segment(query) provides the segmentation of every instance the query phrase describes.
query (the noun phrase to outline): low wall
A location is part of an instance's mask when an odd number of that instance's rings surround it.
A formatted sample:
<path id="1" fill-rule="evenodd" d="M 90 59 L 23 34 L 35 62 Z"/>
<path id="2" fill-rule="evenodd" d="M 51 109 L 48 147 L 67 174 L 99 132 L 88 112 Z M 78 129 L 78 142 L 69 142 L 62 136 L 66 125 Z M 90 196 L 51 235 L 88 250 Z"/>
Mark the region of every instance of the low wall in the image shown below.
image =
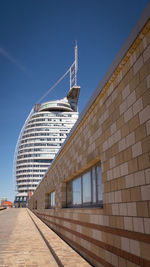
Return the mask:
<path id="1" fill-rule="evenodd" d="M 85 108 L 69 137 L 50 168 L 36 190 L 29 202 L 29 208 L 78 251 L 94 266 L 150 266 L 150 144 L 150 28 L 150 5 L 149 5 L 130 35 L 126 42 Z M 101 167 L 102 175 L 98 174 L 94 175 L 98 169 L 97 164 Z M 93 191 L 95 187 L 93 177 L 98 177 L 97 180 L 95 195 Z M 81 201 L 80 198 L 80 191 L 76 184 L 81 180 Z M 89 202 L 86 200 L 90 197 Z"/>
<path id="2" fill-rule="evenodd" d="M 0 207 L 0 211 L 6 209 L 6 207 Z"/>

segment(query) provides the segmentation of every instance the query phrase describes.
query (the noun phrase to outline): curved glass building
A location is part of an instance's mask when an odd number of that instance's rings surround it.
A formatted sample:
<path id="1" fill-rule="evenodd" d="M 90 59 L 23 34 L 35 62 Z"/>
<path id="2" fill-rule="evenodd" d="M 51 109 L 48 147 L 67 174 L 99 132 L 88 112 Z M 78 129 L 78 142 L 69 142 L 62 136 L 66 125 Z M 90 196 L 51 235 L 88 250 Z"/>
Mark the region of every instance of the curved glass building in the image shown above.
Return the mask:
<path id="1" fill-rule="evenodd" d="M 14 203 L 16 207 L 22 207 L 26 206 L 28 196 L 33 193 L 56 155 L 65 139 L 78 118 L 78 108 L 77 106 L 80 89 L 78 86 L 74 86 L 69 92 L 67 96 L 61 100 L 51 101 L 40 104 L 36 104 L 32 109 L 21 131 L 16 148 L 15 159 L 15 166 L 16 188 L 17 192 Z"/>

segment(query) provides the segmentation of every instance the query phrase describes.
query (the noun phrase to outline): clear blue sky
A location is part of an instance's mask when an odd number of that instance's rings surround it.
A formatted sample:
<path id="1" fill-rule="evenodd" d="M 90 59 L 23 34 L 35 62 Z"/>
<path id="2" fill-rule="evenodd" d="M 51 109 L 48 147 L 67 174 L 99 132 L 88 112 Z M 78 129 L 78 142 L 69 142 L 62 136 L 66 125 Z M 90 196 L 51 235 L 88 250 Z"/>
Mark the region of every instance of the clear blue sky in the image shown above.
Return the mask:
<path id="1" fill-rule="evenodd" d="M 79 106 L 79 112 L 81 112 L 95 89 L 119 51 L 144 9 L 149 1 L 145 0 L 44 0 L 0 0 L 0 130 L 0 192 L 0 199 L 5 196 L 13 202 L 15 193 L 13 183 L 13 160 L 16 143 L 22 126 L 32 107 L 56 81 L 60 77 L 63 75 L 74 60 L 74 50 L 75 40 L 78 40 L 79 58 L 78 83 L 81 87 Z M 69 88 L 69 79 L 65 79 L 44 101 L 61 98 L 65 96 Z"/>

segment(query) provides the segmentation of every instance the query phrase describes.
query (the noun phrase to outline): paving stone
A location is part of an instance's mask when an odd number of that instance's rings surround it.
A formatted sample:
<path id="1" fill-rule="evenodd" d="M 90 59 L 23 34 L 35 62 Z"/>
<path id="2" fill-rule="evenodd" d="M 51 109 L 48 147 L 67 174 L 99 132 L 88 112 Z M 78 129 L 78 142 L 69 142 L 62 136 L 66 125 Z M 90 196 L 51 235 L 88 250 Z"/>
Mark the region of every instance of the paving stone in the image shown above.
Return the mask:
<path id="1" fill-rule="evenodd" d="M 60 266 L 69 267 L 77 267 L 75 266 L 87 267 L 91 266 L 77 253 L 46 225 L 36 216 L 29 210 L 21 208 L 23 209 L 11 209 L 5 210 L 0 212 L 0 267 L 56 267 Z"/>
<path id="2" fill-rule="evenodd" d="M 59 259 L 63 267 L 90 267 L 91 265 L 85 260 L 74 250 L 64 241 L 54 232 L 46 225 L 36 216 L 29 210 L 28 211 L 29 213 L 32 218 L 46 239 L 49 245 Z"/>
<path id="3" fill-rule="evenodd" d="M 44 266 L 59 267 L 55 260 L 53 256 L 50 252 L 42 237 L 40 235 L 38 231 L 30 217 L 26 209 L 11 209 L 5 210 L 0 212 L 0 267 L 24 267 L 28 266 L 37 267 L 46 267 Z"/>

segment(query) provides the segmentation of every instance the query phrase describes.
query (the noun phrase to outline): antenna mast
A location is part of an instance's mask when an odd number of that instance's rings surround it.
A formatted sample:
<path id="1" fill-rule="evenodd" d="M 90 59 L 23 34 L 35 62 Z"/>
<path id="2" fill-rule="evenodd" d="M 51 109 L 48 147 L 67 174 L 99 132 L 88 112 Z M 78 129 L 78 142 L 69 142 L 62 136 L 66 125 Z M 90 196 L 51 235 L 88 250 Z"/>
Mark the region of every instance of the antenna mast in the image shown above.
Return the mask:
<path id="1" fill-rule="evenodd" d="M 70 68 L 70 91 L 73 86 L 77 86 L 77 77 L 78 63 L 78 49 L 77 42 L 76 40 L 75 49 L 75 59 L 71 67 Z"/>
<path id="2" fill-rule="evenodd" d="M 78 49 L 77 42 L 76 40 L 75 51 L 75 86 L 77 86 L 77 76 L 78 62 Z"/>

